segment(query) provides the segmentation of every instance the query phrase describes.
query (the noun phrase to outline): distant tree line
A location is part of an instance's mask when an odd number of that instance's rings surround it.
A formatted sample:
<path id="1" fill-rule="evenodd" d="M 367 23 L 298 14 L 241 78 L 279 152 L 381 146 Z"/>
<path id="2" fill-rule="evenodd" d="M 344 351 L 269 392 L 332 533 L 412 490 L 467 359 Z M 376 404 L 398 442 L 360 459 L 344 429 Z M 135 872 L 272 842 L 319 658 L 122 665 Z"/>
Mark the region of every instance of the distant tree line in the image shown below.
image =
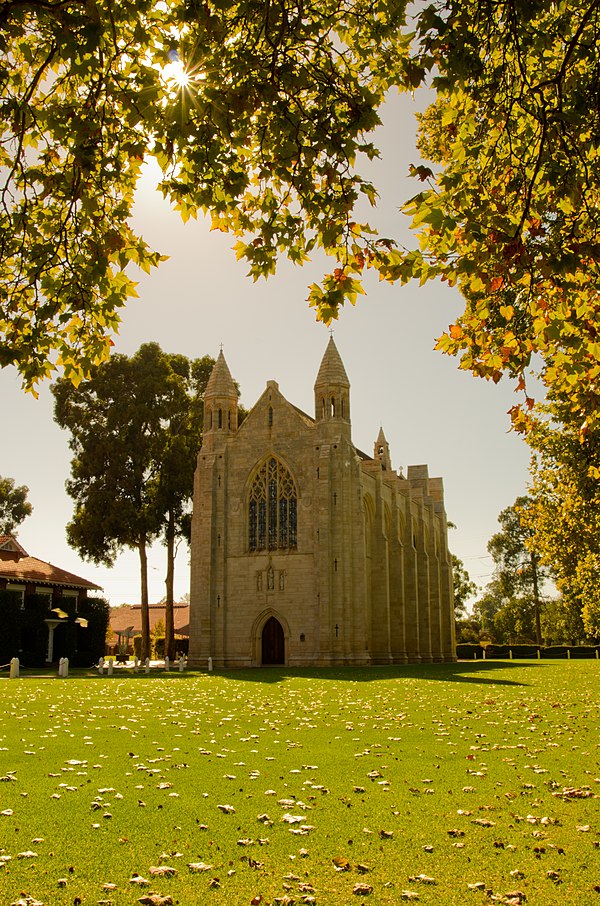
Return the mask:
<path id="1" fill-rule="evenodd" d="M 458 644 L 488 640 L 497 645 L 561 646 L 597 643 L 600 638 L 600 615 L 594 608 L 597 597 L 596 585 L 582 575 L 581 559 L 587 567 L 590 557 L 585 548 L 594 532 L 593 522 L 585 522 L 574 501 L 562 511 L 558 501 L 573 494 L 572 487 L 557 487 L 557 475 L 577 468 L 572 459 L 559 468 L 555 460 L 549 473 L 539 467 L 531 493 L 520 497 L 498 515 L 501 530 L 490 538 L 488 549 L 494 564 L 493 576 L 474 602 L 471 613 L 461 606 L 460 590 L 466 586 L 465 578 L 458 573 L 459 607 L 455 609 Z M 549 475 L 555 483 L 554 494 L 539 494 L 543 481 L 549 481 Z M 571 537 L 571 548 L 567 549 L 561 545 L 567 531 Z"/>

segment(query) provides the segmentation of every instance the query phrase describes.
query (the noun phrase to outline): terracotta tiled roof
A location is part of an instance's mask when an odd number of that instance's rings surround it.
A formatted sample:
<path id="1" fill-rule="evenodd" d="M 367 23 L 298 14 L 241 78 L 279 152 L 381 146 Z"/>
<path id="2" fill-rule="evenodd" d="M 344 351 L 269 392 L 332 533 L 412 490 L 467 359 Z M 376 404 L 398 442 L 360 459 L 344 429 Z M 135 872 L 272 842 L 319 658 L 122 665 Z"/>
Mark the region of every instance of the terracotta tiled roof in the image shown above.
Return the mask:
<path id="1" fill-rule="evenodd" d="M 135 634 L 141 633 L 141 609 L 139 605 L 122 605 L 118 607 L 112 607 L 110 611 L 110 629 L 115 633 L 125 630 L 132 626 Z M 177 603 L 174 606 L 174 619 L 175 633 L 179 635 L 189 635 L 189 615 L 190 609 L 189 604 Z M 159 621 L 165 619 L 165 604 L 158 604 L 149 606 L 150 627 L 151 631 Z"/>
<path id="2" fill-rule="evenodd" d="M 0 552 L 3 550 L 13 553 L 17 553 L 21 556 L 27 556 L 27 552 L 25 550 L 13 536 L 9 535 L 2 535 L 0 538 Z"/>
<path id="3" fill-rule="evenodd" d="M 0 578 L 4 578 L 11 582 L 27 582 L 44 585 L 100 590 L 100 586 L 67 571 L 34 557 L 23 556 L 16 560 L 8 560 L 0 559 Z"/>

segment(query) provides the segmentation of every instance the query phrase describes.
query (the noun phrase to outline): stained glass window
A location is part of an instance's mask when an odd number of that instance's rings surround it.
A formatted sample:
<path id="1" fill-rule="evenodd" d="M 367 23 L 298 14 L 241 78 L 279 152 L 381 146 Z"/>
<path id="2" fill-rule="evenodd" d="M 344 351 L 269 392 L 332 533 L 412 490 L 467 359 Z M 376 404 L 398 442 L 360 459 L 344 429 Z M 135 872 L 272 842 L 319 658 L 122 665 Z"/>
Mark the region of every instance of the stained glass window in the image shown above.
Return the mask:
<path id="1" fill-rule="evenodd" d="M 249 550 L 253 551 L 297 548 L 297 493 L 295 483 L 288 469 L 272 456 L 262 464 L 255 475 L 250 488 L 248 511 L 249 529 L 248 536 Z"/>

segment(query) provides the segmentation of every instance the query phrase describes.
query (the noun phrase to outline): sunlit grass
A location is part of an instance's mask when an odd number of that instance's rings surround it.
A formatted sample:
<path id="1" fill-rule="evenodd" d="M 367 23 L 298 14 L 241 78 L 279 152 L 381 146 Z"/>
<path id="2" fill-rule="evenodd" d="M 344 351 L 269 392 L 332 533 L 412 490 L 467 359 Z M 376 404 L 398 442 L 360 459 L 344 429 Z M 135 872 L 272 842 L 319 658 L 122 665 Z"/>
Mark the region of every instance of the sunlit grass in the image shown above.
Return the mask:
<path id="1" fill-rule="evenodd" d="M 398 903 L 408 890 L 430 904 L 482 904 L 518 891 L 532 904 L 600 904 L 598 795 L 600 791 L 598 664 L 594 662 L 467 664 L 361 670 L 253 671 L 219 674 L 48 678 L 1 679 L 0 779 L 0 809 L 0 903 L 11 904 L 26 894 L 46 904 L 98 903 L 129 904 L 154 891 L 181 904 L 311 903 Z M 172 877 L 153 876 L 150 868 L 167 865 L 178 872 Z M 129 880 L 137 873 L 151 882 L 141 889 Z M 210 865 L 206 871 L 191 872 L 188 863 Z M 481 882 L 483 891 L 467 887 Z"/>

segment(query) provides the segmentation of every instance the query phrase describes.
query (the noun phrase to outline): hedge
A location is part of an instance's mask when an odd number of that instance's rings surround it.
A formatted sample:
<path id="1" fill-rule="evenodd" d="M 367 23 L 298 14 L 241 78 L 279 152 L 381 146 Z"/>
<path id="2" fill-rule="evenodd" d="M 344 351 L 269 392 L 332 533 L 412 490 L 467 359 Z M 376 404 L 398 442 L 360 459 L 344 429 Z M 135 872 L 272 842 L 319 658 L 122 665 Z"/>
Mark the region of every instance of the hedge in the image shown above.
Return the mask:
<path id="1" fill-rule="evenodd" d="M 512 645 L 492 645 L 486 647 L 485 654 L 485 659 L 510 659 L 511 655 L 513 659 L 537 659 L 539 650 L 540 659 L 579 659 L 600 658 L 600 646 L 562 646 L 540 647 L 533 645 L 516 644 Z M 483 649 L 479 644 L 463 643 L 456 646 L 457 656 L 459 660 L 483 659 Z"/>
<path id="2" fill-rule="evenodd" d="M 2 590 L 0 594 L 0 663 L 4 665 L 17 655 L 23 668 L 45 666 L 48 647 L 48 628 L 45 621 L 50 615 L 47 595 L 28 594 L 24 596 L 22 608 L 20 595 Z M 104 652 L 105 640 L 109 619 L 109 603 L 101 598 L 87 598 L 81 601 L 77 611 L 75 597 L 64 597 L 53 601 L 68 615 L 55 630 L 53 640 L 53 662 L 57 662 L 61 657 L 68 657 L 72 666 L 92 666 Z M 89 622 L 86 628 L 75 622 L 80 616 Z"/>

